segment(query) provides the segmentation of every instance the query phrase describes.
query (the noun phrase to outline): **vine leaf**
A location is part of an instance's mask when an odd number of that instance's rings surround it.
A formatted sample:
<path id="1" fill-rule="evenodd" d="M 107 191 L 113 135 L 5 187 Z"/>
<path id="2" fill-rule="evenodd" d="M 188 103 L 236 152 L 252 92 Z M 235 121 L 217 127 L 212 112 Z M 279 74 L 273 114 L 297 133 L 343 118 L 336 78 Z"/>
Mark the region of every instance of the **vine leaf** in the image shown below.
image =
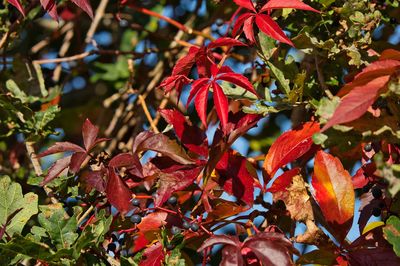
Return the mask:
<path id="1" fill-rule="evenodd" d="M 259 11 L 256 10 L 251 0 L 233 0 L 237 5 L 250 11 L 243 14 L 237 19 L 233 29 L 232 35 L 234 36 L 238 35 L 242 31 L 244 31 L 246 37 L 251 43 L 255 43 L 254 30 L 254 26 L 257 26 L 262 32 L 276 40 L 290 45 L 294 46 L 290 39 L 286 35 L 276 22 L 270 17 L 270 12 L 275 9 L 290 8 L 316 12 L 319 13 L 319 11 L 298 0 L 280 1 L 282 0 L 271 0 L 266 3 Z"/>
<path id="2" fill-rule="evenodd" d="M 251 258 L 254 259 L 254 255 L 263 265 L 290 265 L 293 263 L 291 257 L 293 253 L 297 253 L 292 244 L 282 233 L 274 232 L 262 232 L 255 235 L 248 237 L 244 242 L 240 242 L 237 236 L 214 235 L 204 241 L 198 251 L 199 252 L 214 245 L 219 244 L 224 245 L 222 252 L 222 260 L 220 265 L 228 266 L 245 265 L 244 261 Z"/>
<path id="3" fill-rule="evenodd" d="M 110 167 L 108 171 L 108 178 L 105 190 L 106 195 L 109 202 L 123 215 L 130 211 L 132 208 L 131 199 L 132 201 L 132 194 L 126 184 L 119 175 L 117 175 L 114 169 Z"/>
<path id="4" fill-rule="evenodd" d="M 312 178 L 312 185 L 314 189 L 314 196 L 327 222 L 331 225 L 333 232 L 332 232 L 340 243 L 342 242 L 351 226 L 354 213 L 355 196 L 351 176 L 343 167 L 339 159 L 323 151 L 318 151 L 315 158 L 314 171 Z"/>
<path id="5" fill-rule="evenodd" d="M 264 167 L 268 174 L 272 177 L 279 168 L 299 158 L 305 154 L 311 149 L 313 144 L 312 137 L 313 134 L 319 132 L 319 124 L 315 122 L 307 122 L 292 130 L 286 132 L 279 137 L 272 145 L 269 150 L 264 163 Z"/>
<path id="6" fill-rule="evenodd" d="M 18 0 L 7 0 L 8 2 L 9 3 L 18 9 L 18 10 L 25 18 L 25 12 L 23 7 L 20 1 Z"/>
<path id="7" fill-rule="evenodd" d="M 77 145 L 70 142 L 57 142 L 53 145 L 43 152 L 37 155 L 38 158 L 42 157 L 57 153 L 68 152 L 72 154 L 68 156 L 58 160 L 51 166 L 46 175 L 44 180 L 39 184 L 43 186 L 45 185 L 60 175 L 65 169 L 69 168 L 69 172 L 74 174 L 78 172 L 81 166 L 85 160 L 89 157 L 89 153 L 95 146 L 104 141 L 109 140 L 106 138 L 97 138 L 98 133 L 99 129 L 91 123 L 89 119 L 86 119 L 82 127 L 82 136 L 85 149 Z"/>
<path id="8" fill-rule="evenodd" d="M 90 18 L 93 19 L 93 11 L 89 0 L 70 0 L 74 3 L 89 15 Z"/>
<path id="9" fill-rule="evenodd" d="M 358 86 L 354 87 L 347 95 L 342 98 L 338 106 L 333 114 L 331 119 L 327 122 L 321 130 L 322 132 L 337 124 L 347 123 L 355 120 L 361 117 L 368 109 L 374 102 L 378 97 L 380 92 L 386 88 L 386 84 L 390 81 L 390 75 L 385 75 L 372 80 L 365 84 Z"/>

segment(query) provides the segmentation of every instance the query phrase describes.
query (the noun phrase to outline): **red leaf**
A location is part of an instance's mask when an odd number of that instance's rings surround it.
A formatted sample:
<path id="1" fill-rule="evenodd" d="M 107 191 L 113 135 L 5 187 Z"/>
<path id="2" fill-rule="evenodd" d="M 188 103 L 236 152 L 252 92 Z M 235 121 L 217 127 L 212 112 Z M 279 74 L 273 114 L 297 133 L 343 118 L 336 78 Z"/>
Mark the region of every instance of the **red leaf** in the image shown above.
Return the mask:
<path id="1" fill-rule="evenodd" d="M 258 95 L 250 81 L 247 78 L 240 74 L 236 73 L 234 73 L 231 69 L 231 72 L 224 74 L 222 74 L 218 76 L 218 80 L 223 80 L 237 85 L 247 90 L 256 95 Z"/>
<path id="2" fill-rule="evenodd" d="M 250 16 L 254 16 L 254 14 L 250 13 L 245 13 L 241 15 L 240 15 L 236 21 L 233 28 L 232 32 L 232 36 L 237 36 L 239 33 L 241 28 L 242 28 L 244 21 L 246 21 Z"/>
<path id="3" fill-rule="evenodd" d="M 143 173 L 143 169 L 139 159 L 137 155 L 133 155 L 129 153 L 120 153 L 114 157 L 110 160 L 108 166 L 111 167 L 117 168 L 126 167 L 129 171 L 131 173 L 136 176 L 140 178 L 144 178 Z"/>
<path id="4" fill-rule="evenodd" d="M 314 169 L 314 173 L 312 177 L 312 185 L 314 189 L 314 196 L 327 222 L 333 226 L 335 230 L 333 233 L 339 242 L 342 242 L 351 226 L 352 218 L 353 220 L 355 196 L 350 174 L 344 169 L 339 159 L 329 154 L 319 150 L 315 158 Z"/>
<path id="5" fill-rule="evenodd" d="M 252 252 L 254 252 L 257 257 L 262 263 L 262 265 L 293 265 L 292 258 L 292 254 L 296 251 L 293 246 L 291 242 L 281 233 L 273 232 L 263 232 L 247 238 L 243 244 L 243 248 L 250 248 Z"/>
<path id="6" fill-rule="evenodd" d="M 278 169 L 283 166 L 299 158 L 303 155 L 307 153 L 313 145 L 312 138 L 313 134 L 319 131 L 319 124 L 315 122 L 308 122 L 300 126 L 295 129 L 288 131 L 281 135 L 272 145 L 269 150 L 264 163 L 264 167 L 269 175 L 273 176 Z"/>
<path id="7" fill-rule="evenodd" d="M 244 262 L 243 257 L 241 253 L 241 251 L 238 246 L 229 245 L 225 245 L 222 250 L 221 253 L 222 253 L 222 257 L 221 261 L 220 266 L 235 266 L 246 265 Z"/>
<path id="8" fill-rule="evenodd" d="M 100 192 L 105 192 L 105 189 L 106 185 L 104 179 L 105 171 L 106 170 L 102 169 L 98 171 L 91 171 L 87 173 L 87 174 L 83 176 L 83 180 L 89 187 L 91 189 L 93 188 Z"/>
<path id="9" fill-rule="evenodd" d="M 247 45 L 236 39 L 227 37 L 221 37 L 212 42 L 206 47 L 209 49 L 215 48 L 218 47 L 226 46 L 230 47 L 235 46 L 247 46 Z"/>
<path id="10" fill-rule="evenodd" d="M 163 226 L 167 224 L 167 220 L 168 214 L 169 213 L 160 211 L 158 212 L 154 212 L 149 214 L 145 216 L 142 220 L 137 226 L 141 233 L 144 233 L 148 231 L 158 230 L 161 226 Z"/>
<path id="11" fill-rule="evenodd" d="M 223 130 L 228 122 L 228 117 L 229 105 L 228 100 L 223 91 L 223 90 L 217 82 L 212 82 L 213 92 L 214 103 L 217 114 L 220 119 Z"/>
<path id="12" fill-rule="evenodd" d="M 133 153 L 138 153 L 142 151 L 152 150 L 160 153 L 171 158 L 172 159 L 182 164 L 194 164 L 194 160 L 189 157 L 184 149 L 175 141 L 170 139 L 165 135 L 161 134 L 157 134 L 149 131 L 144 131 L 137 135 L 133 144 Z"/>
<path id="13" fill-rule="evenodd" d="M 37 155 L 37 157 L 42 157 L 53 154 L 57 153 L 66 152 L 85 152 L 85 150 L 81 147 L 75 144 L 68 142 L 56 142 L 55 144 L 50 147 L 45 151 Z"/>
<path id="14" fill-rule="evenodd" d="M 197 94 L 200 90 L 206 86 L 209 87 L 209 79 L 207 78 L 201 78 L 197 80 L 192 84 L 192 88 L 191 90 L 188 98 L 187 105 L 188 106 L 192 100 Z M 208 92 L 208 87 L 207 90 Z"/>
<path id="15" fill-rule="evenodd" d="M 165 93 L 168 93 L 175 89 L 178 93 L 178 99 L 179 99 L 182 89 L 184 86 L 190 83 L 190 79 L 188 78 L 184 75 L 173 75 L 175 76 L 171 76 L 163 80 L 159 87 L 164 87 Z"/>
<path id="16" fill-rule="evenodd" d="M 48 183 L 60 175 L 64 170 L 68 168 L 69 164 L 70 164 L 71 156 L 66 156 L 68 157 L 65 157 L 56 161 L 48 170 L 46 177 L 44 179 L 40 184 L 42 186 L 46 185 Z"/>
<path id="17" fill-rule="evenodd" d="M 70 167 L 69 171 L 74 174 L 75 174 L 79 171 L 82 164 L 88 156 L 87 155 L 85 152 L 76 152 L 78 153 L 74 153 L 71 158 Z"/>
<path id="18" fill-rule="evenodd" d="M 197 94 L 195 100 L 195 107 L 200 119 L 205 127 L 207 127 L 207 107 L 208 95 L 210 84 L 207 84 L 203 86 Z"/>
<path id="19" fill-rule="evenodd" d="M 254 34 L 253 26 L 254 24 L 255 16 L 252 16 L 243 21 L 243 30 L 247 39 L 249 40 L 251 44 L 255 43 L 256 41 Z"/>
<path id="20" fill-rule="evenodd" d="M 89 0 L 70 0 L 83 10 L 89 15 L 92 20 L 93 18 L 93 11 Z"/>
<path id="21" fill-rule="evenodd" d="M 243 257 L 252 257 L 251 254 L 253 252 L 263 265 L 292 265 L 293 263 L 291 258 L 293 253 L 296 252 L 292 244 L 283 234 L 275 232 L 263 232 L 247 238 L 242 244 L 237 237 L 220 235 L 215 235 L 205 240 L 198 250 L 198 252 L 217 244 L 223 244 L 224 246 L 222 253 L 222 260 L 221 265 L 225 265 L 236 266 L 245 265 Z"/>
<path id="22" fill-rule="evenodd" d="M 173 125 L 175 133 L 179 139 L 182 143 L 186 147 L 190 150 L 200 155 L 205 156 L 208 154 L 208 144 L 205 132 L 201 130 L 197 127 L 189 124 L 185 117 L 179 111 L 174 109 L 172 110 L 162 109 L 164 110 L 158 110 L 167 123 Z"/>
<path id="23" fill-rule="evenodd" d="M 225 235 L 214 235 L 209 238 L 206 239 L 203 243 L 198 249 L 197 252 L 200 252 L 204 250 L 205 249 L 217 244 L 230 245 L 240 248 L 242 244 L 237 237 Z"/>
<path id="24" fill-rule="evenodd" d="M 221 160 L 217 163 L 216 169 L 220 177 L 218 181 L 221 186 L 223 186 L 224 190 L 228 193 L 243 201 L 249 205 L 252 206 L 254 199 L 254 183 L 253 176 L 247 168 L 247 161 L 245 157 L 239 155 L 235 155 L 233 151 L 229 151 L 222 156 Z"/>
<path id="25" fill-rule="evenodd" d="M 272 18 L 265 14 L 257 14 L 255 20 L 256 20 L 256 24 L 262 32 L 276 40 L 280 41 L 281 42 L 286 43 L 292 46 L 294 46 L 290 39 L 288 38 L 279 26 Z"/>
<path id="26" fill-rule="evenodd" d="M 390 75 L 386 75 L 375 79 L 362 86 L 356 87 L 350 91 L 347 95 L 343 97 L 339 105 L 336 109 L 330 120 L 324 126 L 321 130 L 321 133 L 334 125 L 338 124 L 347 123 L 357 119 L 361 117 L 368 109 L 373 103 L 379 95 L 379 92 L 384 89 L 387 83 L 390 79 Z"/>
<path id="27" fill-rule="evenodd" d="M 154 203 L 155 206 L 160 206 L 167 201 L 170 196 L 176 191 L 182 190 L 193 183 L 203 169 L 203 166 L 200 166 L 192 168 L 179 170 L 172 173 L 159 173 L 159 187 L 156 193 L 156 197 Z"/>
<path id="28" fill-rule="evenodd" d="M 136 238 L 134 238 L 133 248 L 133 252 L 136 253 L 136 252 L 141 250 L 146 247 L 149 243 L 149 242 L 145 236 L 145 235 L 139 232 Z"/>
<path id="29" fill-rule="evenodd" d="M 91 123 L 89 119 L 86 119 L 82 127 L 82 134 L 84 145 L 87 151 L 88 151 L 93 147 L 93 143 L 94 144 L 98 134 L 99 128 L 95 126 Z"/>
<path id="30" fill-rule="evenodd" d="M 256 11 L 253 4 L 251 0 L 234 0 L 234 1 L 237 5 L 250 10 L 256 12 Z"/>
<path id="31" fill-rule="evenodd" d="M 279 0 L 270 0 L 261 8 L 260 12 L 263 12 L 268 11 L 274 9 L 290 8 L 311 11 L 319 13 L 321 12 L 313 8 L 299 0 L 283 0 L 285 1 Z"/>
<path id="32" fill-rule="evenodd" d="M 132 209 L 131 201 L 132 197 L 132 193 L 131 192 L 123 180 L 116 174 L 114 169 L 110 168 L 108 172 L 109 172 L 109 176 L 107 182 L 105 191 L 108 201 L 120 212 L 124 215 Z"/>
<path id="33" fill-rule="evenodd" d="M 25 18 L 25 12 L 23 7 L 19 0 L 7 0 L 8 2 L 9 3 L 18 9 L 18 10 Z"/>
<path id="34" fill-rule="evenodd" d="M 42 6 L 54 20 L 58 21 L 58 17 L 57 8 L 55 0 L 40 0 L 40 2 Z"/>
<path id="35" fill-rule="evenodd" d="M 144 251 L 143 256 L 146 258 L 140 262 L 140 266 L 161 266 L 165 256 L 164 253 L 162 245 L 158 242 L 157 243 L 149 247 Z"/>
<path id="36" fill-rule="evenodd" d="M 294 176 L 299 174 L 301 169 L 299 168 L 295 168 L 284 172 L 283 174 L 276 178 L 274 182 L 271 187 L 267 189 L 268 192 L 275 193 L 280 191 L 284 191 L 287 187 L 289 187 L 292 182 Z"/>
<path id="37" fill-rule="evenodd" d="M 347 84 L 341 88 L 337 95 L 337 96 L 341 97 L 349 93 L 353 89 L 362 85 L 364 85 L 373 80 L 379 77 L 387 75 L 392 75 L 396 70 L 396 69 L 400 68 L 400 61 L 394 60 L 380 60 L 372 63 L 363 69 L 360 73 L 355 76 L 353 81 Z"/>
<path id="38" fill-rule="evenodd" d="M 187 55 L 179 59 L 174 67 L 172 72 L 172 76 L 180 75 L 187 76 L 189 76 L 188 75 L 196 60 L 196 57 L 200 49 L 198 47 L 192 46 L 192 48 L 191 46 Z"/>
<path id="39" fill-rule="evenodd" d="M 382 52 L 380 57 L 379 60 L 391 59 L 400 61 L 400 51 L 393 49 L 387 49 Z"/>

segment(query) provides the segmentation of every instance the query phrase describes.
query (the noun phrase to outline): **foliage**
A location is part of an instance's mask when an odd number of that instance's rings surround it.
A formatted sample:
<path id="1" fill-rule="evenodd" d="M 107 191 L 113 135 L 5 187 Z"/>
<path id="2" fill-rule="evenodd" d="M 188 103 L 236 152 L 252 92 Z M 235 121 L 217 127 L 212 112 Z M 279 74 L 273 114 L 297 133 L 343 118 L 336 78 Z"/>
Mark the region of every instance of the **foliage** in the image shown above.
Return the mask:
<path id="1" fill-rule="evenodd" d="M 399 265 L 400 199 L 400 52 L 397 29 L 400 9 L 398 0 L 375 1 L 283 0 L 169 1 L 3 0 L 0 5 L 0 50 L 2 54 L 0 98 L 0 265 L 7 265 L 223 265 L 282 265 L 305 264 L 336 265 Z"/>

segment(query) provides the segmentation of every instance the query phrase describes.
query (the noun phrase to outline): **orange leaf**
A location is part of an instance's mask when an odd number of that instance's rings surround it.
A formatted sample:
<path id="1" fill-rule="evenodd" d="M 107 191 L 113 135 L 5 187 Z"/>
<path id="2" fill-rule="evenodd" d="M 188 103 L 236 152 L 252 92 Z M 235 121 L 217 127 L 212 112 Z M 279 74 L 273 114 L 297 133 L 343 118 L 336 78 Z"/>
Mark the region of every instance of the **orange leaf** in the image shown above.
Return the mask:
<path id="1" fill-rule="evenodd" d="M 326 220 L 329 223 L 335 228 L 334 236 L 339 236 L 336 240 L 342 241 L 350 228 L 354 212 L 355 195 L 350 174 L 344 169 L 339 159 L 323 151 L 319 151 L 315 157 L 314 172 L 312 179 L 312 183 L 314 190 L 314 196 L 319 205 Z"/>
<path id="2" fill-rule="evenodd" d="M 263 166 L 269 175 L 273 176 L 278 169 L 283 166 L 299 158 L 303 155 L 309 151 L 313 144 L 312 139 L 313 134 L 319 131 L 319 124 L 315 122 L 308 122 L 292 130 L 288 131 L 283 134 L 274 142 L 269 150 L 265 160 Z"/>

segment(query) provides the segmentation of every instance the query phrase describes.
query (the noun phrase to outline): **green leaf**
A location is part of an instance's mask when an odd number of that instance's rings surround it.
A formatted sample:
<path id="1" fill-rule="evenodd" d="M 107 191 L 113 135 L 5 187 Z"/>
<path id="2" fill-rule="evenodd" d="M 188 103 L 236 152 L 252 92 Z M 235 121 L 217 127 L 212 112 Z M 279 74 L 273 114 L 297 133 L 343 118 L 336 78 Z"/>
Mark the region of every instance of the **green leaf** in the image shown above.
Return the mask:
<path id="1" fill-rule="evenodd" d="M 10 79 L 6 81 L 6 88 L 12 93 L 14 97 L 20 99 L 22 103 L 23 103 L 27 102 L 28 98 L 26 94 L 21 90 L 15 82 L 15 81 Z"/>
<path id="2" fill-rule="evenodd" d="M 49 122 L 51 122 L 56 116 L 56 114 L 61 110 L 57 107 L 59 106 L 50 106 L 49 108 L 44 111 L 40 111 L 36 112 L 34 116 L 35 122 L 35 127 L 37 131 L 43 131 Z"/>
<path id="3" fill-rule="evenodd" d="M 11 241 L 6 243 L 0 243 L 0 265 L 8 265 L 9 261 L 14 258 L 17 254 L 25 255 L 29 257 L 46 261 L 50 261 L 53 254 L 51 250 L 47 245 L 40 243 L 35 242 L 27 238 L 25 238 L 20 235 L 14 235 Z"/>
<path id="4" fill-rule="evenodd" d="M 21 233 L 24 227 L 27 222 L 32 216 L 38 212 L 38 196 L 31 192 L 24 195 L 22 193 L 22 188 L 18 183 L 12 182 L 8 176 L 0 178 L 0 224 L 2 225 L 6 224 L 8 217 L 15 212 L 20 209 L 21 209 L 11 220 L 7 226 L 6 229 L 7 234 L 11 236 L 16 233 Z"/>
<path id="5" fill-rule="evenodd" d="M 40 224 L 47 232 L 51 239 L 53 244 L 58 248 L 56 249 L 68 248 L 74 243 L 78 236 L 75 232 L 77 228 L 77 221 L 76 216 L 68 217 L 61 204 L 54 204 L 50 205 L 40 206 L 41 213 L 38 216 L 38 220 Z"/>
<path id="6" fill-rule="evenodd" d="M 383 228 L 384 236 L 387 240 L 387 241 L 393 245 L 393 249 L 397 256 L 400 256 L 400 220 L 398 217 L 394 216 L 390 216 L 388 220 L 386 222 L 386 226 Z"/>
<path id="7" fill-rule="evenodd" d="M 224 81 L 220 84 L 222 88 L 225 95 L 231 98 L 236 99 L 246 99 L 252 101 L 253 101 L 257 100 L 257 96 L 245 89 L 239 86 L 235 85 L 235 87 L 232 87 L 232 84 Z"/>
<path id="8" fill-rule="evenodd" d="M 172 250 L 170 254 L 166 257 L 165 262 L 166 265 L 177 266 L 184 266 L 186 265 L 185 261 L 182 257 L 180 250 L 178 248 L 174 248 L 176 249 Z"/>
<path id="9" fill-rule="evenodd" d="M 82 233 L 79 237 L 74 245 L 75 252 L 74 255 L 75 258 L 78 258 L 83 250 L 88 247 L 92 246 L 97 248 L 104 239 L 104 235 L 109 231 L 112 221 L 112 217 L 111 215 L 106 219 L 106 213 L 103 208 L 96 216 L 96 221 L 93 223 L 85 227 L 84 231 Z"/>
<path id="10" fill-rule="evenodd" d="M 281 70 L 268 61 L 267 63 L 269 67 L 275 78 L 276 78 L 280 85 L 284 90 L 285 94 L 287 94 L 287 96 L 290 92 L 290 82 L 289 80 L 285 78 L 285 76 Z"/>
<path id="11" fill-rule="evenodd" d="M 262 54 L 264 58 L 266 61 L 270 59 L 276 50 L 277 49 L 276 42 L 275 40 L 261 32 L 259 32 L 258 37 L 261 48 Z"/>

